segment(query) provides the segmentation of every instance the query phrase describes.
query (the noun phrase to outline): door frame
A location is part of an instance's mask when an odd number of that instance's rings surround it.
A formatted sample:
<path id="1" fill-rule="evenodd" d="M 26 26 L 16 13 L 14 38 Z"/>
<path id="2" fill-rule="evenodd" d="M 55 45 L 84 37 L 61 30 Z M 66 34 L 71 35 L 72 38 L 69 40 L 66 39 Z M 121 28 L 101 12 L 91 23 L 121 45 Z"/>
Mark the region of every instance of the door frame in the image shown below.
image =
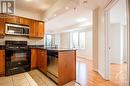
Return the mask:
<path id="1" fill-rule="evenodd" d="M 109 40 L 108 35 L 109 37 L 109 31 L 108 33 L 109 29 L 110 25 L 109 27 L 110 21 L 110 17 L 109 13 L 110 9 L 120 0 L 110 0 L 108 4 L 105 6 L 104 11 L 104 20 L 105 24 L 104 29 L 105 27 L 104 34 L 105 32 L 104 37 L 105 35 L 104 39 L 105 47 L 104 51 L 105 51 L 104 57 L 105 61 L 105 77 L 103 77 L 107 80 L 110 80 L 110 63 L 109 50 L 109 43 L 108 45 Z"/>
<path id="2" fill-rule="evenodd" d="M 108 39 L 109 41 L 108 36 L 109 33 L 108 32 L 110 25 L 109 27 L 110 22 L 109 21 L 110 17 L 109 13 L 110 9 L 120 0 L 110 0 L 110 2 L 106 5 L 104 9 L 105 9 L 104 12 L 104 16 L 105 28 L 104 26 L 105 30 L 104 29 L 105 33 L 105 39 L 104 37 L 105 41 L 104 44 L 105 42 L 105 57 L 104 55 L 105 59 L 105 64 L 106 62 L 105 67 L 105 78 L 106 80 L 110 80 L 110 63 L 109 50 Z M 128 56 L 127 54 L 128 60 L 128 69 L 127 67 L 128 72 L 128 76 L 130 75 L 129 73 L 130 71 L 130 67 L 129 69 L 130 65 L 130 61 L 129 54 L 130 49 L 129 42 L 130 44 L 129 40 L 130 41 L 129 37 L 130 39 L 129 34 L 130 29 L 129 26 L 130 23 L 128 22 L 130 21 L 128 16 L 127 20 L 128 18 L 127 23 L 128 21 L 127 26 L 127 31 L 128 29 L 127 33 L 128 31 L 127 35 L 128 34 L 127 38 L 128 37 L 127 43 L 128 41 L 127 45 L 128 43 L 127 47 L 128 45 L 128 51 L 127 49 L 128 54 L 127 52 Z M 130 10 L 130 6 L 128 10 L 128 7 L 130 4 L 128 4 L 128 1 L 130 3 L 129 0 L 125 0 L 127 1 L 127 12 Z M 128 77 L 128 82 L 129 83 L 130 83 L 129 80 L 130 82 L 130 77 Z"/>
<path id="3" fill-rule="evenodd" d="M 130 53 L 129 55 L 130 49 L 130 32 L 129 34 L 130 30 L 130 0 L 126 0 L 127 6 L 127 11 L 128 9 L 127 14 L 128 14 L 127 19 L 127 26 L 128 30 L 127 28 L 128 32 L 127 30 L 128 34 L 127 32 L 128 36 L 128 46 L 127 44 L 128 47 L 128 51 L 127 49 L 128 53 L 128 56 L 127 54 L 128 58 L 128 86 L 130 86 Z"/>

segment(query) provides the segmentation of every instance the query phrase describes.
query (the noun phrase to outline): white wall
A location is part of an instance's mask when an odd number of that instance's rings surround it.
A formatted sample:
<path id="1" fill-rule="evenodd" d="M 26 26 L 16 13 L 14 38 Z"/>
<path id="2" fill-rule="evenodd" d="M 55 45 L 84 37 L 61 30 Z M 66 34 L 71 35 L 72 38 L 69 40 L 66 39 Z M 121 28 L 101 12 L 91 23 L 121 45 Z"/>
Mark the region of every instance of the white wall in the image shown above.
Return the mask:
<path id="1" fill-rule="evenodd" d="M 68 32 L 64 32 L 66 33 L 61 33 L 61 35 L 60 40 L 61 42 L 60 45 L 61 43 L 60 47 L 63 48 L 70 48 L 70 33 Z"/>
<path id="2" fill-rule="evenodd" d="M 98 17 L 99 9 L 100 8 L 97 8 L 93 10 L 93 67 L 94 71 L 98 71 L 98 19 L 99 15 Z"/>
<path id="3" fill-rule="evenodd" d="M 123 59 L 121 55 L 123 52 L 120 50 L 122 50 L 122 46 L 123 46 L 121 42 L 122 41 L 124 40 L 121 40 L 121 35 L 122 37 L 121 32 L 121 28 L 122 30 L 121 25 L 120 23 L 113 23 L 115 24 L 111 24 L 109 30 L 109 41 L 110 53 L 109 51 L 110 55 L 109 53 L 110 57 L 110 63 L 114 63 L 121 64 L 122 63 L 122 59 Z"/>
<path id="4" fill-rule="evenodd" d="M 85 37 L 86 35 L 85 40 L 85 46 L 86 48 L 85 49 L 77 50 L 77 57 L 79 57 L 91 60 L 93 59 L 92 56 L 92 43 L 93 45 L 92 40 L 92 30 L 87 30 L 85 33 Z"/>
<path id="5" fill-rule="evenodd" d="M 44 43 L 44 39 L 38 39 L 34 38 L 36 39 L 32 38 L 34 39 L 29 39 L 28 37 L 14 36 L 5 36 L 4 38 L 0 38 L 0 45 L 4 45 L 6 40 L 20 41 L 27 41 L 28 43 L 28 45 L 43 45 Z"/>
<path id="6" fill-rule="evenodd" d="M 93 38 L 94 36 L 93 41 L 94 45 L 93 43 L 94 47 L 93 50 L 93 54 L 94 58 L 93 56 L 94 60 L 94 70 L 96 70 L 105 80 L 106 76 L 106 71 L 105 67 L 106 68 L 105 53 L 105 37 L 104 39 L 105 35 L 105 31 L 104 26 L 105 25 L 104 20 L 104 8 L 98 7 L 100 8 L 95 8 L 97 9 L 93 10 L 94 15 L 93 13 L 93 25 L 94 23 L 93 29 L 95 30 L 93 30 L 95 34 L 93 34 Z"/>
<path id="7" fill-rule="evenodd" d="M 126 43 L 128 43 L 127 39 L 128 39 L 127 35 L 128 37 L 127 31 L 128 31 L 126 26 L 124 24 L 123 29 L 123 39 L 124 37 L 123 44 L 123 61 L 125 62 L 129 61 L 128 60 L 127 56 L 128 58 L 127 52 L 127 48 L 128 44 Z"/>

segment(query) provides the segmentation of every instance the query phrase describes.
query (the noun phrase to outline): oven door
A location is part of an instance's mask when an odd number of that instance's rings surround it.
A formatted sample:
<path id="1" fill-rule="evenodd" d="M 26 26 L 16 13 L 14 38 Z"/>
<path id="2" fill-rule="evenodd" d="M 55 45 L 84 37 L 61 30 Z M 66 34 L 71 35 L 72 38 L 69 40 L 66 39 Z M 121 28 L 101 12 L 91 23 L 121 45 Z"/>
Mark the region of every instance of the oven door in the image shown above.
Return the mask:
<path id="1" fill-rule="evenodd" d="M 29 71 L 30 69 L 30 50 L 23 50 L 19 49 L 21 50 L 6 50 L 5 53 L 5 63 L 6 75 L 10 75 L 19 73 Z"/>

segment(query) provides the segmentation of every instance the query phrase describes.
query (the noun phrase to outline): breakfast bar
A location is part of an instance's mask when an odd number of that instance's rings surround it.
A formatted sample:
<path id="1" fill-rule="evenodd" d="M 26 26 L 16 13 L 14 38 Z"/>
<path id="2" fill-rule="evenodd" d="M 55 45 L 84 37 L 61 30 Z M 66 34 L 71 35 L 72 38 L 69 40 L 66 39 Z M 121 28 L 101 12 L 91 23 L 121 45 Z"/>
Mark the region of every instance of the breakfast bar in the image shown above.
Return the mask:
<path id="1" fill-rule="evenodd" d="M 61 86 L 69 82 L 77 80 L 76 79 L 76 50 L 70 49 L 63 49 L 49 48 L 39 47 L 35 47 L 37 48 L 32 48 L 31 50 L 32 55 L 34 55 L 36 54 L 32 54 L 36 51 L 37 51 L 37 68 L 52 80 L 59 86 Z M 33 62 L 35 61 L 31 61 L 32 63 L 30 64 L 34 65 Z M 32 69 L 34 69 L 34 66 L 32 66 Z M 33 56 L 30 57 L 34 59 Z"/>

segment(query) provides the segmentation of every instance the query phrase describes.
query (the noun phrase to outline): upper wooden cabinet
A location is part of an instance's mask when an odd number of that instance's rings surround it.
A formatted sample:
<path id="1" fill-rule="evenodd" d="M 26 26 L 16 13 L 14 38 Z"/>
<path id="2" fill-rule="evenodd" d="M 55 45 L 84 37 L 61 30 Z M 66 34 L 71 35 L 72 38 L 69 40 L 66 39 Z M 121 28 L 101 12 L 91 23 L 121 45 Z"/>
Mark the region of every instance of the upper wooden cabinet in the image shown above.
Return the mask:
<path id="1" fill-rule="evenodd" d="M 0 18 L 0 37 L 4 37 L 5 33 L 5 24 L 8 23 L 19 24 L 24 25 L 28 25 L 30 27 L 29 32 L 29 38 L 43 38 L 44 36 L 44 22 L 35 20 L 22 17 L 16 16 L 13 16 L 5 18 Z"/>
<path id="2" fill-rule="evenodd" d="M 43 38 L 44 36 L 44 22 L 41 22 L 32 20 L 31 23 L 30 27 L 29 36 L 31 38 Z"/>
<path id="3" fill-rule="evenodd" d="M 10 23 L 19 24 L 19 17 L 15 16 L 11 17 L 9 17 L 5 18 L 5 23 Z"/>
<path id="4" fill-rule="evenodd" d="M 31 23 L 29 31 L 29 37 L 32 38 L 36 37 L 36 29 L 35 26 L 36 28 L 36 23 L 35 22 L 37 21 L 32 20 Z"/>
<path id="5" fill-rule="evenodd" d="M 4 37 L 5 33 L 5 22 L 4 24 L 5 20 L 4 18 L 0 18 L 0 37 Z"/>
<path id="6" fill-rule="evenodd" d="M 38 37 L 43 38 L 44 36 L 44 23 L 42 22 L 38 22 L 38 29 L 37 33 L 38 31 L 37 35 Z"/>
<path id="7" fill-rule="evenodd" d="M 30 26 L 31 24 L 31 20 L 26 18 L 19 17 L 19 23 L 23 25 L 27 25 Z"/>
<path id="8" fill-rule="evenodd" d="M 5 72 L 5 57 L 4 50 L 0 50 L 0 76 L 3 76 Z"/>

